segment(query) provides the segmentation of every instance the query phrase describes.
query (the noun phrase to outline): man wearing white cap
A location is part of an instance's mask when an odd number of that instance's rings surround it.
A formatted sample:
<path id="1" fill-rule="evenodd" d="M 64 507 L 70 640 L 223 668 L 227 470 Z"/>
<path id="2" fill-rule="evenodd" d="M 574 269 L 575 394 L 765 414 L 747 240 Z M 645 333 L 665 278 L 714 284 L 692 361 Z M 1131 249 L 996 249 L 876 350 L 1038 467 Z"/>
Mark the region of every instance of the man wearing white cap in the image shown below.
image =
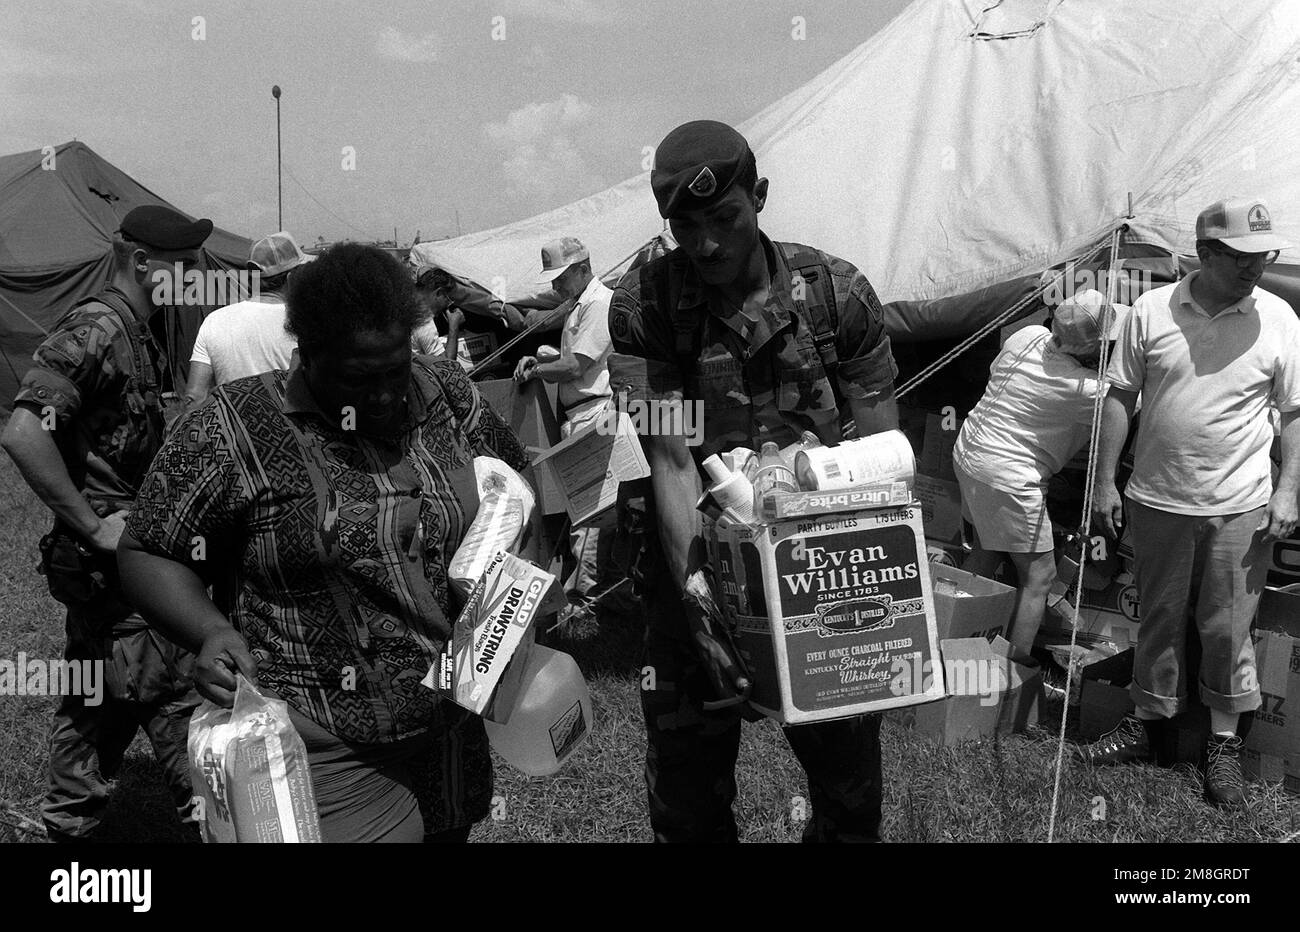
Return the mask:
<path id="1" fill-rule="evenodd" d="M 198 407 L 214 387 L 241 378 L 277 369 L 288 369 L 297 340 L 285 330 L 285 309 L 284 292 L 292 271 L 313 258 L 303 252 L 289 233 L 281 231 L 257 241 L 252 247 L 248 268 L 259 274 L 257 294 L 249 299 L 218 309 L 207 316 L 201 324 L 192 352 L 189 377 L 186 390 L 187 408 Z"/>
<path id="2" fill-rule="evenodd" d="M 1142 623 L 1130 690 L 1137 711 L 1099 741 L 1080 749 L 1080 756 L 1097 764 L 1149 759 L 1160 722 L 1188 708 L 1188 682 L 1198 671 L 1189 668 L 1186 649 L 1189 615 L 1193 616 L 1202 649 L 1198 683 L 1200 700 L 1210 709 L 1212 734 L 1206 748 L 1204 791 L 1214 805 L 1236 807 L 1245 802 L 1236 731 L 1240 713 L 1258 709 L 1260 698 L 1250 629 L 1264 584 L 1272 540 L 1289 535 L 1296 526 L 1300 475 L 1300 323 L 1288 303 L 1256 286 L 1266 266 L 1291 244 L 1273 233 L 1267 205 L 1258 199 L 1234 198 L 1215 203 L 1198 215 L 1196 228 L 1199 269 L 1180 282 L 1152 290 L 1138 299 L 1111 362 L 1098 458 L 1093 521 L 1114 538 L 1128 511 Z M 1122 504 L 1113 479 L 1139 391 L 1144 405 L 1135 446 L 1135 467 Z M 1271 489 L 1269 410 L 1275 404 L 1281 417 L 1283 463 L 1276 487 Z"/>
<path id="3" fill-rule="evenodd" d="M 550 284 L 562 300 L 574 302 L 563 322 L 558 358 L 543 362 L 531 354 L 520 359 L 513 377 L 522 383 L 534 377 L 557 385 L 557 395 L 564 419 L 560 433 L 565 437 L 605 416 L 612 409 L 607 362 L 613 348 L 607 324 L 612 291 L 593 275 L 588 249 L 575 237 L 564 237 L 545 245 L 542 250 L 542 271 L 538 284 Z M 568 583 L 570 601 L 580 608 L 587 603 L 600 575 L 610 562 L 607 555 L 616 522 L 616 513 L 611 509 L 594 518 L 591 526 L 574 529 L 571 544 L 577 565 Z"/>
<path id="4" fill-rule="evenodd" d="M 992 365 L 987 391 L 963 424 L 953 451 L 954 470 L 961 490 L 964 517 L 976 528 L 975 549 L 965 569 L 991 577 L 1005 557 L 1011 560 L 1021 585 L 1008 639 L 1019 654 L 1028 655 L 1042 621 L 1048 593 L 1056 574 L 1052 530 L 1046 507 L 1047 482 L 1088 442 L 1098 379 L 1097 368 L 1104 325 L 1112 341 L 1127 318 L 1128 308 L 1117 305 L 1111 313 L 1099 291 L 1088 289 L 1064 302 L 1053 312 L 1052 329 L 1028 325 L 1012 334 Z"/>

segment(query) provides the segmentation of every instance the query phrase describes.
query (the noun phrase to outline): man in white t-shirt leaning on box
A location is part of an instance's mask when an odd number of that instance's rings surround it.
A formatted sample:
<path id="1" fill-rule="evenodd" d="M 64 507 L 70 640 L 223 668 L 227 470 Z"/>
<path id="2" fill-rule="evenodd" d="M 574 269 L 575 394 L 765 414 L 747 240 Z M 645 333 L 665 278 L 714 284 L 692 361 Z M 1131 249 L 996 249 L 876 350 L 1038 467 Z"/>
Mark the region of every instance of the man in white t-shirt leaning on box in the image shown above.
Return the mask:
<path id="1" fill-rule="evenodd" d="M 186 390 L 187 410 L 201 405 L 214 387 L 242 378 L 278 369 L 288 369 L 298 341 L 284 329 L 286 316 L 284 294 L 292 271 L 315 258 L 304 253 L 289 233 L 281 231 L 257 241 L 250 251 L 249 268 L 259 274 L 257 296 L 217 309 L 204 319 L 195 340 Z"/>
<path id="2" fill-rule="evenodd" d="M 1149 759 L 1161 722 L 1188 708 L 1187 616 L 1193 614 L 1202 649 L 1198 691 L 1212 718 L 1203 779 L 1206 798 L 1216 806 L 1237 807 L 1246 801 L 1239 757 L 1238 717 L 1261 705 L 1250 629 L 1264 585 L 1272 542 L 1293 532 L 1300 507 L 1300 321 L 1286 301 L 1255 286 L 1266 268 L 1289 243 L 1273 234 L 1267 206 L 1261 200 L 1235 198 L 1216 203 L 1199 214 L 1196 229 L 1200 269 L 1177 283 L 1152 290 L 1138 299 L 1111 362 L 1097 462 L 1092 524 L 1115 538 L 1128 510 L 1142 620 L 1130 690 L 1137 711 L 1096 742 L 1078 749 L 1080 758 L 1099 764 Z M 1139 391 L 1143 410 L 1135 445 L 1135 467 L 1122 504 L 1113 479 Z M 1270 487 L 1271 405 L 1281 413 L 1282 468 L 1275 489 Z"/>
<path id="3" fill-rule="evenodd" d="M 1046 507 L 1046 484 L 1088 442 L 1096 392 L 1105 297 L 1091 288 L 1062 303 L 1054 312 L 1051 331 L 1041 326 L 1026 326 L 1009 336 L 992 368 L 986 392 L 964 423 L 953 450 L 954 469 L 961 491 L 963 515 L 976 529 L 975 549 L 963 568 L 990 578 L 1005 558 L 1012 560 L 1020 587 L 1008 639 L 1019 655 L 1028 656 L 1043 619 L 1049 590 L 1057 575 L 1052 530 Z M 1127 318 L 1128 308 L 1116 305 L 1108 335 L 1112 340 Z"/>

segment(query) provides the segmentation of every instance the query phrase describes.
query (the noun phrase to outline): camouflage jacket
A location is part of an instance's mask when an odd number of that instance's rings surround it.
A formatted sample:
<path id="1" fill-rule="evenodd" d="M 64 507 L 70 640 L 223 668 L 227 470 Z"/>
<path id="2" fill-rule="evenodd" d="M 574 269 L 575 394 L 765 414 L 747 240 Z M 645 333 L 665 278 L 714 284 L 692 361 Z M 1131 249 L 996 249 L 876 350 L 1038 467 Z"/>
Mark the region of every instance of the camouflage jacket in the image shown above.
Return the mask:
<path id="1" fill-rule="evenodd" d="M 33 354 L 34 365 L 24 377 L 13 402 L 29 406 L 50 428 L 72 480 L 101 516 L 119 508 L 129 507 L 151 462 L 162 443 L 165 434 L 161 384 L 166 361 L 147 324 L 136 319 L 125 296 L 111 288 L 66 313 Z"/>
<path id="2" fill-rule="evenodd" d="M 891 396 L 897 371 L 885 330 L 881 304 L 868 280 L 850 263 L 803 245 L 772 242 L 760 233 L 768 256 L 771 284 L 768 300 L 755 321 L 722 305 L 697 276 L 681 248 L 627 273 L 617 286 L 611 303 L 610 331 L 615 353 L 641 358 L 645 363 L 643 390 L 634 378 L 622 378 L 617 357 L 611 360 L 611 387 L 616 395 L 629 389 L 646 400 L 678 398 L 701 404 L 704 442 L 694 449 L 699 459 L 741 445 L 757 449 L 768 440 L 783 446 L 797 440 L 803 430 L 812 430 L 829 443 L 840 438 L 841 408 L 848 400 Z"/>

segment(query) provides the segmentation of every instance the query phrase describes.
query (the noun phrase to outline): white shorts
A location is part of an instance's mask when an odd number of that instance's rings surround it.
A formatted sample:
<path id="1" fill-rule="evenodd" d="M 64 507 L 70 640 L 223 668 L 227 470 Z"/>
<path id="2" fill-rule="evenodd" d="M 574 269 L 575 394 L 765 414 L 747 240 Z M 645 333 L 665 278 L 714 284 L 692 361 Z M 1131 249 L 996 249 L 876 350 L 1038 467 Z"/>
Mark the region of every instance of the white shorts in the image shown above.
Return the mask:
<path id="1" fill-rule="evenodd" d="M 1039 553 L 1052 551 L 1054 547 L 1051 522 L 1048 515 L 1044 492 L 1038 489 L 1015 492 L 1003 491 L 972 477 L 954 461 L 954 470 L 962 496 L 962 516 L 975 527 L 979 547 L 983 550 L 1006 553 Z"/>

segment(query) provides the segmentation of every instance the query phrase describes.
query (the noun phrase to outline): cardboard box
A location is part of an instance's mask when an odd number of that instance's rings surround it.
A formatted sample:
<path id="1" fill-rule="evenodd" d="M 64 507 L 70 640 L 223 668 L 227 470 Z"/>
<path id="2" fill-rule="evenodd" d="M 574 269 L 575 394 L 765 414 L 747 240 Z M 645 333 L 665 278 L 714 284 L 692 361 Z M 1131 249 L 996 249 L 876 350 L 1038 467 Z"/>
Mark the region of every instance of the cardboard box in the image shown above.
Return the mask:
<path id="1" fill-rule="evenodd" d="M 1017 589 L 947 565 L 932 563 L 930 569 L 934 592 L 937 636 L 942 639 L 980 637 L 990 641 L 999 636 L 1005 636 L 1008 632 L 1017 597 Z M 944 591 L 950 585 L 971 595 L 957 596 Z"/>
<path id="2" fill-rule="evenodd" d="M 1289 537 L 1275 541 L 1272 547 L 1270 556 L 1271 562 L 1267 578 L 1269 585 L 1281 587 L 1300 582 L 1300 529 Z"/>
<path id="3" fill-rule="evenodd" d="M 1133 677 L 1133 649 L 1085 666 L 1080 673 L 1081 687 L 1079 733 L 1084 740 L 1091 741 L 1115 727 L 1124 716 L 1135 711 L 1128 689 Z M 1190 709 L 1164 722 L 1161 732 L 1163 739 L 1154 749 L 1157 763 L 1164 767 L 1180 763 L 1190 763 L 1200 767 L 1209 733 L 1209 712 L 1194 692 L 1190 697 Z M 1199 669 L 1199 650 L 1193 649 L 1189 655 L 1189 668 Z"/>
<path id="4" fill-rule="evenodd" d="M 941 681 L 919 675 L 920 670 L 937 668 L 939 657 L 931 586 L 918 505 L 871 510 L 753 527 L 709 524 L 706 533 L 724 609 L 736 626 L 738 643 L 755 681 L 750 703 L 775 720 L 789 724 L 833 719 L 918 703 L 943 696 Z"/>
<path id="5" fill-rule="evenodd" d="M 1085 570 L 1076 644 L 1090 648 L 1105 644 L 1123 652 L 1138 642 L 1140 626 L 1137 586 L 1129 572 L 1119 572 L 1112 578 L 1090 571 L 1091 564 Z M 1074 611 L 1073 601 L 1079 564 L 1063 555 L 1058 562 L 1058 576 L 1048 596 L 1047 609 L 1038 637 L 1039 643 L 1055 643 L 1069 640 Z"/>
<path id="6" fill-rule="evenodd" d="M 502 551 L 495 557 L 470 594 L 464 609 L 453 627 L 452 639 L 421 683 L 448 695 L 456 704 L 486 718 L 504 724 L 512 711 L 534 637 L 533 624 L 538 618 L 556 609 L 565 599 L 556 578 L 527 561 Z"/>
<path id="7" fill-rule="evenodd" d="M 1255 627 L 1289 634 L 1300 639 L 1300 584 L 1292 584 L 1282 588 L 1266 587 L 1261 596 Z"/>
<path id="8" fill-rule="evenodd" d="M 915 478 L 914 493 L 921 505 L 925 534 L 928 539 L 951 545 L 960 545 L 962 540 L 962 526 L 960 489 L 955 481 L 948 481 L 918 473 Z"/>
<path id="9" fill-rule="evenodd" d="M 617 412 L 608 420 L 600 417 L 534 458 L 534 470 L 562 489 L 566 508 L 573 526 L 580 526 L 616 503 L 620 483 L 648 477 L 650 471 L 637 434 L 627 413 Z"/>
<path id="10" fill-rule="evenodd" d="M 955 482 L 955 476 L 952 460 L 952 452 L 964 419 L 953 417 L 950 423 L 950 429 L 945 429 L 944 425 L 948 418 L 940 414 L 930 413 L 927 417 L 920 461 L 918 465 L 918 471 L 945 481 Z"/>
<path id="11" fill-rule="evenodd" d="M 1087 740 L 1095 739 L 1117 725 L 1122 718 L 1134 710 L 1134 703 L 1130 697 L 1128 687 L 1132 679 L 1133 657 L 1132 649 L 1085 666 L 1078 674 L 1081 682 L 1079 729 L 1081 736 Z"/>
<path id="12" fill-rule="evenodd" d="M 1253 716 L 1245 742 L 1243 768 L 1247 774 L 1258 779 L 1281 783 L 1288 792 L 1300 793 L 1300 717 L 1295 708 L 1300 697 L 1300 636 L 1273 630 L 1256 630 L 1254 634 L 1256 659 L 1262 703 Z"/>
<path id="13" fill-rule="evenodd" d="M 511 428 L 525 448 L 535 451 L 545 451 L 560 441 L 560 431 L 556 416 L 554 399 L 540 380 L 533 379 L 521 384 L 510 378 L 475 382 L 480 394 Z M 562 514 L 566 511 L 563 490 L 550 475 L 537 472 L 536 477 L 536 490 L 542 515 Z"/>
<path id="14" fill-rule="evenodd" d="M 870 508 L 895 507 L 910 504 L 912 498 L 908 483 L 900 480 L 865 484 L 844 489 L 769 493 L 762 497 L 761 510 L 762 520 L 767 523 L 793 518 L 854 511 Z"/>
<path id="15" fill-rule="evenodd" d="M 1011 645 L 1005 639 L 995 636 L 991 642 L 983 637 L 953 638 L 940 640 L 946 696 L 942 700 L 888 713 L 891 719 L 920 733 L 935 736 L 946 746 L 1021 731 L 1038 722 L 1042 693 L 1041 673 L 1014 660 L 1010 657 Z"/>

